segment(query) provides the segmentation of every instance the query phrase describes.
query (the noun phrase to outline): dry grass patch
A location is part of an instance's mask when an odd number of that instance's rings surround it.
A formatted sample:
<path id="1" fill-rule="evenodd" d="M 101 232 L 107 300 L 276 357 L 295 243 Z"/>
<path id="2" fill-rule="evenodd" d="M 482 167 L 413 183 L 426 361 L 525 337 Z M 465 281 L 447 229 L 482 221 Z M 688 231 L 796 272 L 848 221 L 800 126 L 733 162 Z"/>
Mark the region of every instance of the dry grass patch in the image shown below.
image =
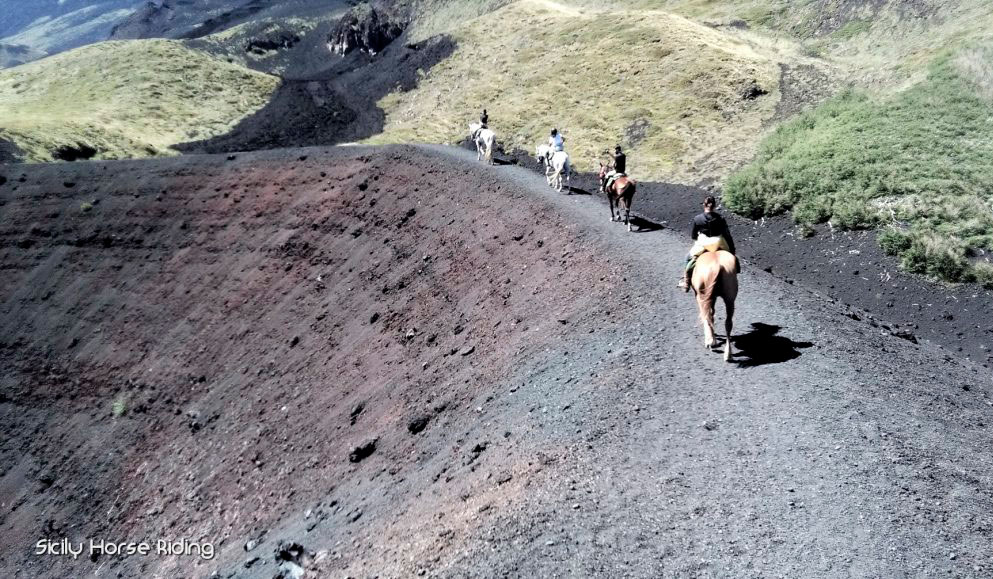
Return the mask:
<path id="1" fill-rule="evenodd" d="M 454 142 L 465 136 L 467 123 L 485 106 L 490 112 L 492 125 L 502 145 L 530 150 L 555 126 L 564 132 L 572 156 L 581 169 L 589 169 L 604 150 L 619 142 L 629 147 L 632 171 L 637 177 L 691 182 L 720 177 L 751 158 L 778 101 L 778 61 L 797 54 L 776 43 L 755 41 L 746 33 L 732 34 L 695 23 L 677 15 L 654 11 L 598 11 L 539 0 L 514 3 L 450 31 L 459 45 L 455 53 L 426 74 L 417 90 L 390 94 L 379 103 L 387 113 L 386 130 L 372 142 Z"/>
<path id="2" fill-rule="evenodd" d="M 144 40 L 100 43 L 64 53 L 0 73 L 0 136 L 14 141 L 25 153 L 27 161 L 51 161 L 56 148 L 84 143 L 98 150 L 96 158 L 143 157 L 170 153 L 168 147 L 177 143 L 208 138 L 228 131 L 238 121 L 262 107 L 279 84 L 278 78 L 249 70 L 185 47 L 179 42 L 163 40 Z"/>

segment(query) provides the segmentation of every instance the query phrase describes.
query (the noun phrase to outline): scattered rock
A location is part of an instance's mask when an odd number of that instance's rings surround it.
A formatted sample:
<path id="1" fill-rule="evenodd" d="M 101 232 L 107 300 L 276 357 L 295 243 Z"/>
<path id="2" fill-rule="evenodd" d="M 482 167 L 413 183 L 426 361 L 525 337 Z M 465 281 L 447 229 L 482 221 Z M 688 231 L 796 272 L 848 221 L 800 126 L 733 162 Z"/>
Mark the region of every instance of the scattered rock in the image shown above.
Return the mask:
<path id="1" fill-rule="evenodd" d="M 352 410 L 350 414 L 351 423 L 353 426 L 356 422 L 359 415 L 363 412 L 364 408 L 364 403 L 358 403 Z"/>
<path id="2" fill-rule="evenodd" d="M 292 348 L 298 345 L 300 341 L 300 339 L 298 336 L 294 336 L 291 340 L 289 345 Z"/>
<path id="3" fill-rule="evenodd" d="M 354 448 L 349 455 L 349 461 L 353 463 L 357 463 L 372 455 L 375 452 L 378 439 L 372 439 Z"/>
<path id="4" fill-rule="evenodd" d="M 462 349 L 459 353 L 463 356 L 467 356 L 475 352 L 475 346 L 473 345 L 474 346 L 469 346 Z"/>
<path id="5" fill-rule="evenodd" d="M 275 551 L 275 560 L 281 572 L 275 576 L 285 579 L 301 579 L 305 574 L 305 566 L 309 559 L 305 550 L 300 544 L 293 542 L 280 542 Z"/>
<path id="6" fill-rule="evenodd" d="M 427 426 L 430 420 L 430 415 L 424 414 L 411 420 L 408 424 L 408 431 L 413 434 L 417 434 L 423 431 Z"/>
<path id="7" fill-rule="evenodd" d="M 289 561 L 297 563 L 301 562 L 305 554 L 305 550 L 303 546 L 295 542 L 281 541 L 275 549 L 275 558 L 276 562 Z"/>
<path id="8" fill-rule="evenodd" d="M 52 151 L 52 157 L 58 160 L 71 162 L 82 159 L 89 159 L 97 154 L 97 150 L 89 145 L 78 143 L 75 146 L 71 145 L 63 145 Z"/>
<path id="9" fill-rule="evenodd" d="M 376 323 L 379 319 L 381 315 L 377 312 L 372 314 L 369 320 L 369 323 L 372 324 Z"/>
<path id="10" fill-rule="evenodd" d="M 752 80 L 743 87 L 740 94 L 742 99 L 747 100 L 753 100 L 761 96 L 768 94 L 768 91 L 760 86 L 756 81 Z"/>
<path id="11" fill-rule="evenodd" d="M 899 329 L 895 329 L 891 331 L 891 335 L 908 341 L 917 345 L 918 341 L 914 334 L 908 330 Z"/>
<path id="12" fill-rule="evenodd" d="M 53 473 L 49 471 L 43 471 L 39 474 L 38 479 L 41 484 L 42 490 L 47 489 L 53 485 L 55 481 L 55 477 Z"/>

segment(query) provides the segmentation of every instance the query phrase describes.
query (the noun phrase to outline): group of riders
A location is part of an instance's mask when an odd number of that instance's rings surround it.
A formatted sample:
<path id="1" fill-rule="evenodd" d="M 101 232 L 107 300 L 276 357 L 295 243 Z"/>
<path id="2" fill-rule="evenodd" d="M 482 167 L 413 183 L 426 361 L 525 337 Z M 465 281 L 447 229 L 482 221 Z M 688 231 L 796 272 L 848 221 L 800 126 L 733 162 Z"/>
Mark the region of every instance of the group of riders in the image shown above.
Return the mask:
<path id="1" fill-rule="evenodd" d="M 716 210 L 717 202 L 713 196 L 707 196 L 703 203 L 703 212 L 693 219 L 690 233 L 693 244 L 687 256 L 683 276 L 677 285 L 687 293 L 690 289 L 693 269 L 699 256 L 707 252 L 716 252 L 722 250 L 736 255 L 735 244 L 726 221 Z M 611 158 L 608 162 L 604 190 L 608 192 L 616 179 L 626 176 L 626 157 L 621 146 L 617 145 Z M 551 153 L 564 151 L 565 138 L 556 128 L 552 128 L 547 144 Z M 484 108 L 480 117 L 481 128 L 488 128 L 488 113 Z"/>

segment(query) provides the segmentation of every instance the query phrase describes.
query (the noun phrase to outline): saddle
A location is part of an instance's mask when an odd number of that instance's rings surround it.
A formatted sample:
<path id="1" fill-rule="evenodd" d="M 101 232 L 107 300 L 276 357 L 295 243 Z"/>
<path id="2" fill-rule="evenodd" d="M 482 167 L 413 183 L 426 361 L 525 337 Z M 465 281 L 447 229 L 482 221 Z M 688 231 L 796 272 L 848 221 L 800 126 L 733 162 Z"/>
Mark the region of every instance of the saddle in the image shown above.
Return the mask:
<path id="1" fill-rule="evenodd" d="M 627 177 L 626 173 L 615 173 L 607 177 L 605 185 L 605 189 L 609 189 L 613 185 L 615 181 L 622 177 Z"/>

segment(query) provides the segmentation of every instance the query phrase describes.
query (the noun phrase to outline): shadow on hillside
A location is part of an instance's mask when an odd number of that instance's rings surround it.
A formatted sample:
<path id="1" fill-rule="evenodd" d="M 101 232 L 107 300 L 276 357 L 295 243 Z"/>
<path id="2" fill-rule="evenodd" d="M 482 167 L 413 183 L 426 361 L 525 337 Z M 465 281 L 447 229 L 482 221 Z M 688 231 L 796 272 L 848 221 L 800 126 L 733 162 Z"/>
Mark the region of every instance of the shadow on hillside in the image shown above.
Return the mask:
<path id="1" fill-rule="evenodd" d="M 414 89 L 425 72 L 451 55 L 456 47 L 455 41 L 446 36 L 438 36 L 419 43 L 406 44 L 401 40 L 395 41 L 382 53 L 374 57 L 355 52 L 343 58 L 327 53 L 324 57 L 330 64 L 326 69 L 307 78 L 285 79 L 266 105 L 234 126 L 230 132 L 209 139 L 178 144 L 172 148 L 184 152 L 218 153 L 291 147 L 331 145 L 362 140 L 382 132 L 385 122 L 385 113 L 378 105 L 381 98 L 394 91 L 404 92 Z M 327 51 L 322 43 L 316 50 Z"/>
<path id="2" fill-rule="evenodd" d="M 753 323 L 749 332 L 731 338 L 736 349 L 734 359 L 738 366 L 743 368 L 754 367 L 785 362 L 798 358 L 802 354 L 801 349 L 812 347 L 813 342 L 797 342 L 787 337 L 778 334 L 782 328 L 779 326 L 761 323 Z"/>

